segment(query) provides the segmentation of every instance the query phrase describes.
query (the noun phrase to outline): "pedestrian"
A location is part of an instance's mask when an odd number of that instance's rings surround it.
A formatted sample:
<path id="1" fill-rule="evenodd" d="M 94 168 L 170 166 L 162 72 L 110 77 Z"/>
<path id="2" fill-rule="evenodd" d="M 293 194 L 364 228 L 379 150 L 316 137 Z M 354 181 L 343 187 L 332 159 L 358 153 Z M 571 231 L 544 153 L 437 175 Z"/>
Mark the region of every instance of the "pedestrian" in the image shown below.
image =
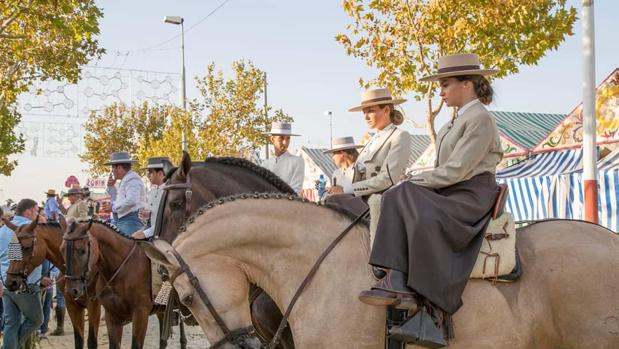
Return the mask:
<path id="1" fill-rule="evenodd" d="M 262 166 L 273 172 L 285 182 L 297 193 L 301 194 L 303 187 L 305 163 L 301 157 L 293 155 L 287 151 L 290 144 L 290 136 L 300 136 L 292 133 L 292 126 L 290 123 L 278 122 L 272 122 L 271 131 L 266 133 L 269 135 L 274 148 L 274 156 L 264 161 Z"/>
<path id="2" fill-rule="evenodd" d="M 18 292 L 13 292 L 5 288 L 3 290 L 3 299 L 5 323 L 3 349 L 17 349 L 23 345 L 28 337 L 42 324 L 43 318 L 39 287 L 42 285 L 46 287 L 52 284 L 51 278 L 42 277 L 42 267 L 38 266 L 27 277 L 25 289 Z M 39 208 L 35 200 L 23 199 L 18 203 L 11 223 L 17 226 L 29 223 L 34 220 L 45 222 L 45 216 L 39 217 Z M 7 225 L 0 228 L 0 273 L 2 280 L 6 280 L 9 263 L 9 243 L 17 240 L 15 234 Z"/>
<path id="3" fill-rule="evenodd" d="M 111 166 L 112 173 L 109 178 L 107 184 L 107 191 L 111 197 L 111 202 L 104 202 L 103 209 L 112 212 L 112 221 L 117 227 L 121 233 L 128 237 L 138 230 L 143 229 L 144 225 L 139 217 L 138 211 L 146 205 L 146 195 L 145 186 L 142 180 L 132 169 L 132 164 L 138 161 L 131 159 L 129 153 L 125 152 L 115 152 L 111 154 L 110 161 L 105 164 Z M 122 181 L 117 189 L 115 185 L 118 180 Z"/>
<path id="4" fill-rule="evenodd" d="M 58 195 L 54 189 L 49 189 L 45 192 L 46 196 L 46 200 L 44 206 L 44 213 L 47 218 L 49 222 L 57 222 L 59 217 L 60 211 L 58 200 Z"/>

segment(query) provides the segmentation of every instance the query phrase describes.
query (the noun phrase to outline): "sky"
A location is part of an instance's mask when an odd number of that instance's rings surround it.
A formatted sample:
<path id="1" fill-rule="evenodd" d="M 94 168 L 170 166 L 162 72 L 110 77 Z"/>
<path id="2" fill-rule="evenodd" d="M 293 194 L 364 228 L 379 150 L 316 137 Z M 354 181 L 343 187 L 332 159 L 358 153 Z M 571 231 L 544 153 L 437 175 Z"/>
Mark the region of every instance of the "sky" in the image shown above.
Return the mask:
<path id="1" fill-rule="evenodd" d="M 291 150 L 301 146 L 326 147 L 329 143 L 329 118 L 324 115 L 327 110 L 332 111 L 332 128 L 334 137 L 351 135 L 357 138 L 368 131 L 360 113 L 349 113 L 347 109 L 359 103 L 362 90 L 358 83 L 359 78 L 372 79 L 376 72 L 356 58 L 346 55 L 344 48 L 333 39 L 337 33 L 345 33 L 350 20 L 337 0 L 318 0 L 309 2 L 264 0 L 224 0 L 180 1 L 144 0 L 122 1 L 100 0 L 96 3 L 103 8 L 100 43 L 108 52 L 96 65 L 126 69 L 139 69 L 178 73 L 180 69 L 180 38 L 173 38 L 181 31 L 178 26 L 162 23 L 165 15 L 183 16 L 185 20 L 185 54 L 188 100 L 198 97 L 194 77 L 203 76 L 209 63 L 214 62 L 217 68 L 229 73 L 232 62 L 241 59 L 249 59 L 260 69 L 268 73 L 268 103 L 276 109 L 281 108 L 295 119 L 293 130 L 303 136 L 292 139 Z M 582 87 L 581 22 L 574 25 L 574 35 L 567 38 L 557 50 L 548 52 L 535 66 L 522 66 L 519 73 L 492 83 L 498 96 L 489 109 L 496 110 L 528 112 L 568 113 L 581 101 Z M 86 166 L 74 155 L 67 158 L 38 158 L 18 156 L 20 164 L 11 177 L 0 176 L 0 199 L 31 197 L 37 199 L 49 188 L 64 189 L 64 178 L 72 173 L 83 181 L 88 175 L 84 171 Z M 595 6 L 596 83 L 600 82 L 619 65 L 619 46 L 615 43 L 619 25 L 615 15 L 619 12 L 619 1 L 596 1 Z M 410 94 L 403 108 L 408 118 L 423 125 L 425 104 L 413 101 Z M 223 7 L 197 25 L 200 20 L 223 3 Z M 444 122 L 449 111 L 443 110 L 437 126 Z M 580 10 L 581 1 L 568 0 L 569 4 Z M 425 133 L 423 129 L 406 128 L 413 133 Z"/>

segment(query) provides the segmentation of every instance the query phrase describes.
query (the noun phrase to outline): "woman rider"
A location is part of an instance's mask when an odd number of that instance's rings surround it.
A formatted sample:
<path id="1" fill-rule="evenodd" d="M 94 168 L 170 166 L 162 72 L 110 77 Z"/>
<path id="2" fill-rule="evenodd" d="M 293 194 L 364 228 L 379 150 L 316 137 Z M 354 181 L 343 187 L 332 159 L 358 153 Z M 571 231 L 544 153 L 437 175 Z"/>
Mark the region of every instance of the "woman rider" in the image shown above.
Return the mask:
<path id="1" fill-rule="evenodd" d="M 441 90 L 440 95 L 447 106 L 458 108 L 457 117 L 441 128 L 437 136 L 435 169 L 411 177 L 384 193 L 382 200 L 381 213 L 369 264 L 386 269 L 387 275 L 371 289 L 362 292 L 359 297 L 362 302 L 372 305 L 417 305 L 420 310 L 410 322 L 403 339 L 409 342 L 419 343 L 418 333 L 420 321 L 412 321 L 430 314 L 433 319 L 429 326 L 441 325 L 440 320 L 456 312 L 462 304 L 461 297 L 479 252 L 485 229 L 490 219 L 490 213 L 497 197 L 498 189 L 495 179 L 495 168 L 502 158 L 502 153 L 498 130 L 494 119 L 484 106 L 492 101 L 493 91 L 485 75 L 496 74 L 496 70 L 481 70 L 477 54 L 458 54 L 441 57 L 438 63 L 438 72 L 421 80 L 426 81 L 439 81 Z M 430 341 L 434 347 L 446 345 L 445 339 L 441 336 Z"/>

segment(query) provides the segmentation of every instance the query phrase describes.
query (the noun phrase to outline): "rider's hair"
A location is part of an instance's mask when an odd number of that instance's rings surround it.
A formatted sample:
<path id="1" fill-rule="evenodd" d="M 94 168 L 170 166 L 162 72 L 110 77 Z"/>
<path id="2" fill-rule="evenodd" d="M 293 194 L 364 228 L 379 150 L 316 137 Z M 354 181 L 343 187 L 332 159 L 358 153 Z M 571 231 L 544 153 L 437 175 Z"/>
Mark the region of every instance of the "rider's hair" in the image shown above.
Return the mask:
<path id="1" fill-rule="evenodd" d="M 130 163 L 120 163 L 122 164 L 117 164 L 117 166 L 119 166 L 123 168 L 124 170 L 128 172 L 128 171 L 132 169 L 132 164 Z"/>
<path id="2" fill-rule="evenodd" d="M 385 104 L 387 105 L 382 105 L 380 106 L 384 108 L 385 106 L 389 107 L 389 114 L 390 120 L 393 124 L 397 126 L 402 124 L 404 120 L 404 116 L 401 111 L 395 109 L 395 106 L 392 104 Z"/>
<path id="3" fill-rule="evenodd" d="M 21 199 L 17 205 L 16 209 L 15 214 L 21 216 L 25 211 L 34 207 L 37 206 L 37 202 L 31 199 Z"/>
<path id="4" fill-rule="evenodd" d="M 353 148 L 352 149 L 348 149 L 340 150 L 345 153 L 348 158 L 353 162 L 355 162 L 357 159 L 359 155 L 359 153 L 357 149 Z"/>
<path id="5" fill-rule="evenodd" d="M 469 81 L 473 84 L 475 92 L 480 102 L 486 105 L 488 105 L 493 101 L 494 91 L 490 83 L 487 78 L 481 75 L 465 75 L 463 76 L 454 76 L 459 81 Z"/>

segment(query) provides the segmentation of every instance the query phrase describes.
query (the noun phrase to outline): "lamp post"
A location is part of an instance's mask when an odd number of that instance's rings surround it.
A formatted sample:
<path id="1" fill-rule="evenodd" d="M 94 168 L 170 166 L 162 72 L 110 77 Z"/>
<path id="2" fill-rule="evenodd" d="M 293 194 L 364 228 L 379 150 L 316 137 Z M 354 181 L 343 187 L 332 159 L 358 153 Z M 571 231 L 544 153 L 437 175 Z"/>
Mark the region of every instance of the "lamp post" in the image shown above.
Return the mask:
<path id="1" fill-rule="evenodd" d="M 164 16 L 164 23 L 172 24 L 181 26 L 181 76 L 180 80 L 181 84 L 180 93 L 180 103 L 184 111 L 186 111 L 186 92 L 185 71 L 184 48 L 184 19 L 179 16 Z M 182 133 L 182 150 L 187 152 L 187 139 L 185 130 L 183 128 Z"/>
<path id="2" fill-rule="evenodd" d="M 333 115 L 332 111 L 326 111 L 325 110 L 324 115 L 329 116 L 329 120 L 330 136 L 330 141 L 329 148 L 332 147 L 332 113 Z"/>

